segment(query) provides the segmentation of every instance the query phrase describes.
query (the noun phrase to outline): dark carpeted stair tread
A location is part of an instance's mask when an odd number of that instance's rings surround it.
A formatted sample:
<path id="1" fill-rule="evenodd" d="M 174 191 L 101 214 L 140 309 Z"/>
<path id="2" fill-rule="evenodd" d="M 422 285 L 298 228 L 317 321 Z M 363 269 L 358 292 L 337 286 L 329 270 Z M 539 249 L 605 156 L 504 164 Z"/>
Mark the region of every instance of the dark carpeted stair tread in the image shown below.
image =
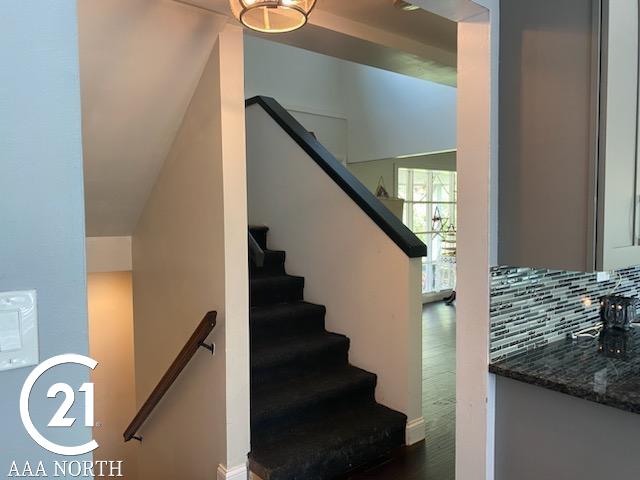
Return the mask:
<path id="1" fill-rule="evenodd" d="M 324 331 L 326 307 L 302 301 L 295 302 L 268 305 L 251 308 L 249 317 L 252 339 L 257 340 L 261 338 L 269 338 L 293 335 L 298 333 L 311 332 L 316 332 L 320 333 Z"/>
<path id="2" fill-rule="evenodd" d="M 251 346 L 251 362 L 252 376 L 270 369 L 280 368 L 289 366 L 293 367 L 300 366 L 310 367 L 315 365 L 319 367 L 325 366 L 330 367 L 346 363 L 350 341 L 346 336 L 327 332 L 322 332 L 317 334 L 305 335 L 300 335 L 262 342 L 254 342 Z"/>
<path id="3" fill-rule="evenodd" d="M 265 252 L 264 265 L 259 267 L 249 260 L 250 284 L 251 417 L 252 449 L 249 459 L 250 469 L 264 480 L 331 480 L 378 460 L 404 444 L 405 440 L 406 416 L 375 403 L 376 375 L 348 365 L 349 338 L 325 331 L 325 307 L 304 302 L 304 278 L 288 275 L 285 270 L 286 252 L 267 249 L 268 227 L 252 226 L 248 230 Z"/>
<path id="4" fill-rule="evenodd" d="M 264 253 L 265 254 L 263 266 L 258 268 L 253 261 L 249 261 L 250 275 L 252 277 L 266 276 L 273 275 L 286 275 L 285 269 L 286 253 L 287 252 L 274 250 L 265 250 Z"/>
<path id="5" fill-rule="evenodd" d="M 304 278 L 302 277 L 287 275 L 274 275 L 276 276 L 254 277 L 250 278 L 250 286 L 251 306 L 258 306 L 302 300 L 304 288 Z"/>
<path id="6" fill-rule="evenodd" d="M 249 232 L 264 251 L 267 249 L 267 236 L 269 229 L 267 226 L 255 225 L 249 225 Z"/>
<path id="7" fill-rule="evenodd" d="M 376 375 L 349 365 L 287 379 L 283 381 L 270 383 L 260 388 L 256 388 L 252 391 L 251 402 L 251 413 L 252 431 L 258 435 L 257 428 L 266 428 L 270 424 L 284 419 L 287 421 L 298 418 L 311 411 L 316 414 L 321 410 L 327 411 L 344 399 L 357 399 L 368 398 L 373 401 L 377 379 Z"/>
<path id="8" fill-rule="evenodd" d="M 334 412 L 329 417 L 320 417 L 291 427 L 284 432 L 272 433 L 252 437 L 252 450 L 249 457 L 251 470 L 265 480 L 328 480 L 376 460 L 404 444 L 406 416 L 373 402 L 369 402 L 355 407 L 342 409 Z"/>

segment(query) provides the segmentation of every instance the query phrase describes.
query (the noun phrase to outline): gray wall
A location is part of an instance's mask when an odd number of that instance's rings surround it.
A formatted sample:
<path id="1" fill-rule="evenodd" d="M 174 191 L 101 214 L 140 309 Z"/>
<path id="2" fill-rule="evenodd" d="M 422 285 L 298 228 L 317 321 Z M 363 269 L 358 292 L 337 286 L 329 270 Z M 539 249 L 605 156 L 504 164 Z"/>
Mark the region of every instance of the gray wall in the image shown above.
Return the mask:
<path id="1" fill-rule="evenodd" d="M 594 164 L 593 142 L 592 101 L 597 96 L 592 89 L 592 28 L 594 19 L 591 0 L 503 0 L 500 4 L 500 19 L 499 198 L 499 263 L 503 265 L 551 268 L 588 271 L 593 270 L 593 211 L 595 195 L 592 168 Z"/>
<path id="2" fill-rule="evenodd" d="M 359 162 L 452 149 L 456 147 L 457 89 L 452 87 L 334 58 L 297 48 L 245 35 L 246 96 L 265 95 L 273 97 L 286 108 L 302 112 L 325 115 L 346 119 L 348 123 L 348 162 Z"/>
<path id="3" fill-rule="evenodd" d="M 406 158 L 394 158 L 351 163 L 347 164 L 347 168 L 371 191 L 375 193 L 377 189 L 380 176 L 384 179 L 385 186 L 389 194 L 393 196 L 397 196 L 397 168 L 417 168 L 437 170 L 456 171 L 456 154 L 455 149 L 451 151 L 422 155 Z"/>
<path id="4" fill-rule="evenodd" d="M 0 290 L 37 289 L 38 297 L 41 360 L 63 353 L 86 354 L 88 349 L 84 248 L 84 221 L 80 103 L 75 0 L 44 2 L 40 0 L 0 1 L 1 32 L 0 37 L 0 113 Z M 0 475 L 7 475 L 11 461 L 42 460 L 48 463 L 53 457 L 29 438 L 21 423 L 18 404 L 21 387 L 31 368 L 0 372 Z M 45 375 L 37 384 L 32 397 L 31 410 L 35 425 L 51 440 L 70 445 L 82 444 L 90 439 L 90 429 L 84 428 L 80 408 L 71 410 L 70 415 L 79 417 L 78 426 L 67 432 L 46 432 L 46 424 L 60 405 L 60 400 L 46 400 L 46 389 L 55 381 L 68 382 L 77 389 L 89 376 L 84 366 L 58 369 L 55 375 Z"/>
<path id="5" fill-rule="evenodd" d="M 640 415 L 631 413 L 501 377 L 497 377 L 496 392 L 496 415 L 495 480 L 540 480 L 544 479 L 565 480 L 636 479 L 640 477 L 640 458 L 637 453 L 640 427 Z"/>

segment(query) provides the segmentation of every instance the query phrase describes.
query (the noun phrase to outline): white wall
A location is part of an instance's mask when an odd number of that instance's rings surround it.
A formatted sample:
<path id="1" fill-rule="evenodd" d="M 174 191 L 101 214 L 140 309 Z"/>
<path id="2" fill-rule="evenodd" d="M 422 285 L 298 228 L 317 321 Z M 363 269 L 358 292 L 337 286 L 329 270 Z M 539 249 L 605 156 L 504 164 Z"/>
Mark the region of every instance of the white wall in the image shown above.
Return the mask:
<path id="1" fill-rule="evenodd" d="M 437 84 L 361 65 L 347 63 L 345 84 L 348 89 L 347 104 L 349 124 L 350 160 L 355 162 L 456 149 L 456 88 Z"/>
<path id="2" fill-rule="evenodd" d="M 348 169 L 371 191 L 375 193 L 381 176 L 389 194 L 393 196 L 397 196 L 397 169 L 402 168 L 416 168 L 451 171 L 456 171 L 456 151 L 445 152 L 400 159 L 394 158 L 373 161 L 353 163 L 348 164 Z"/>
<path id="3" fill-rule="evenodd" d="M 86 237 L 86 252 L 87 272 L 90 273 L 132 271 L 131 236 L 123 237 Z"/>
<path id="4" fill-rule="evenodd" d="M 142 430 L 144 442 L 140 451 L 140 477 L 159 479 L 212 479 L 218 466 L 243 468 L 249 448 L 249 374 L 247 232 L 242 46 L 242 31 L 236 27 L 226 26 L 219 36 L 172 148 L 154 187 L 133 237 L 136 385 L 138 406 L 143 402 L 207 311 L 218 311 L 218 323 L 211 337 L 218 347 L 214 358 L 205 351 L 198 352 Z"/>
<path id="5" fill-rule="evenodd" d="M 346 62 L 327 56 L 273 42 L 260 39 L 250 35 L 244 35 L 245 53 L 245 94 L 247 98 L 257 95 L 270 95 L 287 107 L 305 107 L 312 110 L 342 115 L 346 114 L 346 92 L 343 87 L 343 67 Z"/>
<path id="6" fill-rule="evenodd" d="M 91 372 L 91 380 L 95 385 L 95 413 L 96 425 L 92 434 L 101 447 L 94 454 L 94 461 L 104 461 L 119 459 L 123 461 L 123 474 L 127 480 L 136 480 L 138 476 L 138 446 L 124 443 L 122 436 L 125 429 L 136 413 L 134 358 L 131 237 L 88 237 L 86 241 L 87 281 L 90 356 L 99 362 L 100 367 Z"/>
<path id="7" fill-rule="evenodd" d="M 246 35 L 245 40 L 246 96 L 264 95 L 273 97 L 286 108 L 328 113 L 348 120 L 348 162 L 356 162 L 389 158 L 397 156 L 456 149 L 456 89 L 379 69 L 353 63 Z"/>
<path id="8" fill-rule="evenodd" d="M 36 289 L 38 294 L 39 352 L 41 361 L 65 353 L 88 354 L 88 344 L 84 249 L 84 213 L 81 124 L 76 0 L 44 2 L 38 0 L 0 1 L 1 34 L 0 55 L 2 65 L 0 72 L 0 291 Z M 0 372 L 0 473 L 7 474 L 11 463 L 42 460 L 50 470 L 52 460 L 65 460 L 41 448 L 30 438 L 21 422 L 18 405 L 21 388 L 32 367 Z M 78 387 L 90 377 L 86 368 L 66 365 L 41 378 L 31 396 L 30 409 L 35 425 L 52 440 L 66 445 L 82 445 L 91 439 L 91 430 L 78 421 L 74 427 L 54 432 L 46 426 L 61 403 L 47 399 L 46 391 L 55 382 L 65 382 Z M 81 402 L 77 402 L 68 416 L 84 418 Z M 89 460 L 91 455 L 65 459 Z"/>
<path id="9" fill-rule="evenodd" d="M 137 454 L 140 446 L 123 443 L 123 433 L 136 412 L 134 373 L 132 280 L 130 270 L 117 272 L 91 273 L 87 277 L 90 350 L 91 357 L 99 362 L 99 367 L 91 373 L 91 380 L 95 385 L 95 419 L 97 426 L 93 429 L 94 437 L 101 447 L 94 452 L 94 461 L 106 461 L 116 459 L 123 461 L 123 474 L 127 480 L 135 480 L 139 478 L 137 472 Z"/>
<path id="10" fill-rule="evenodd" d="M 494 479 L 493 462 L 493 413 L 494 403 L 493 390 L 488 371 L 489 358 L 490 296 L 489 268 L 494 258 L 497 242 L 496 229 L 497 167 L 498 45 L 499 11 L 497 1 L 487 0 L 491 7 L 489 11 L 460 22 L 458 30 L 459 61 L 458 72 L 459 110 L 458 129 L 459 139 L 457 162 L 459 195 L 458 200 L 457 314 L 456 343 L 456 480 L 490 480 Z M 450 0 L 451 5 L 459 0 Z"/>
<path id="11" fill-rule="evenodd" d="M 252 224 L 263 224 L 269 227 L 270 248 L 286 250 L 287 254 L 286 269 L 292 274 L 306 277 L 305 300 L 327 306 L 326 329 L 347 335 L 351 340 L 350 363 L 378 374 L 377 399 L 383 404 L 407 414 L 412 427 L 410 442 L 424 438 L 424 426 L 422 422 L 421 319 L 421 258 L 410 259 L 363 211 L 275 122 L 259 105 L 247 108 L 247 165 L 249 192 L 249 219 Z"/>

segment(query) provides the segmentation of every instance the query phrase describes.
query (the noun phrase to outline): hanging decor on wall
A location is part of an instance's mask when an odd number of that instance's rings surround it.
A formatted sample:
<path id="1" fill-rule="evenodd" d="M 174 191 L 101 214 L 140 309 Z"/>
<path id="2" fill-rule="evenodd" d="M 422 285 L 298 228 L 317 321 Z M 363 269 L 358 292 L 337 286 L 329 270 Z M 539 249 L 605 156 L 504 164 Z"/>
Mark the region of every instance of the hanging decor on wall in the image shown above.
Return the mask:
<path id="1" fill-rule="evenodd" d="M 250 29 L 264 33 L 281 33 L 290 32 L 299 29 L 307 23 L 309 15 L 315 5 L 317 0 L 230 0 L 231 8 L 234 15 L 243 25 Z"/>
<path id="2" fill-rule="evenodd" d="M 381 176 L 379 179 L 378 185 L 375 194 L 378 199 L 397 217 L 402 221 L 403 220 L 404 200 L 396 197 L 392 197 L 388 192 L 384 183 L 384 178 Z"/>

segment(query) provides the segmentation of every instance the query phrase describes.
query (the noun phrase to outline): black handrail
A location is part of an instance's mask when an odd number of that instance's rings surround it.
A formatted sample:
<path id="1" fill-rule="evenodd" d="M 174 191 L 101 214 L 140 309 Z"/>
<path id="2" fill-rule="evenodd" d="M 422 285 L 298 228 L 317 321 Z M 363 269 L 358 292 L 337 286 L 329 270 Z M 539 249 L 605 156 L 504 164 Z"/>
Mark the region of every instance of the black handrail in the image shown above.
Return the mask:
<path id="1" fill-rule="evenodd" d="M 342 164 L 324 147 L 283 107 L 274 98 L 263 96 L 256 96 L 246 101 L 246 107 L 256 104 L 262 107 L 280 126 L 365 213 L 386 233 L 407 256 L 411 258 L 427 256 L 427 246 L 390 211 Z"/>

